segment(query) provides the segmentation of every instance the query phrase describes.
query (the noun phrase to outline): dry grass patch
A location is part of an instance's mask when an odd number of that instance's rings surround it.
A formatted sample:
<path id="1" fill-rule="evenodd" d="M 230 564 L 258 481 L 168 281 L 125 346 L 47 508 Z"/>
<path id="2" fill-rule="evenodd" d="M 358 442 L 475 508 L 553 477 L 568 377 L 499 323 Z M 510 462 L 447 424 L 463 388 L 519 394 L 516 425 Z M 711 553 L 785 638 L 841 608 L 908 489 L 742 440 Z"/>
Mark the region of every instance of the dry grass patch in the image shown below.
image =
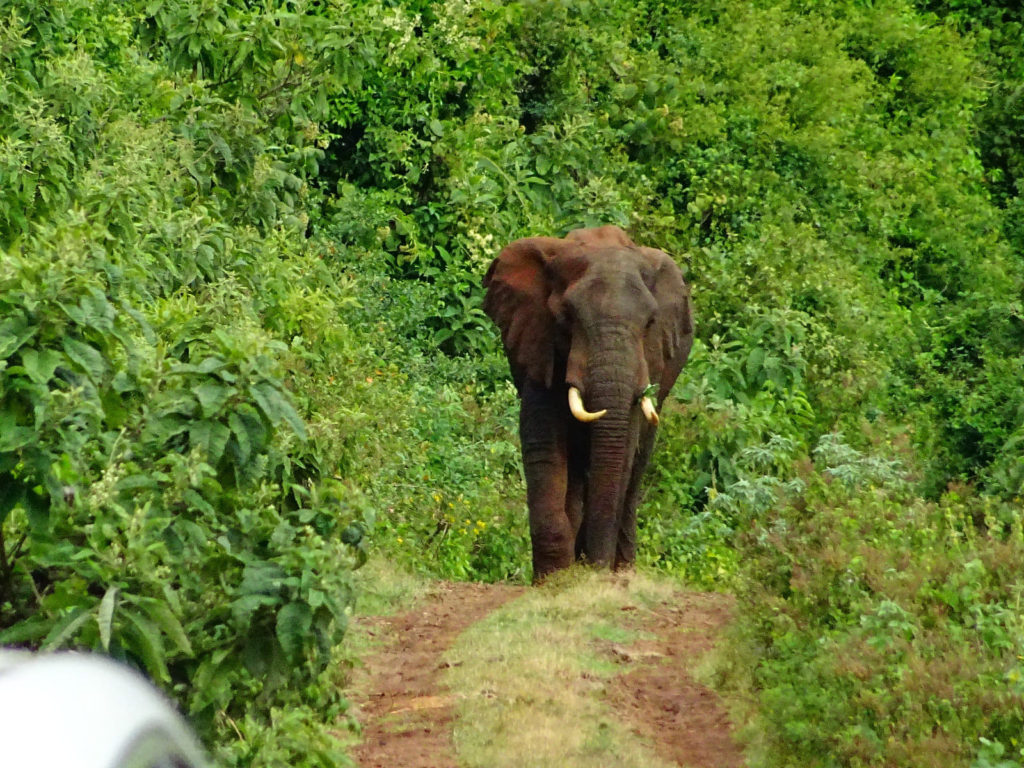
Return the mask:
<path id="1" fill-rule="evenodd" d="M 510 603 L 468 629 L 445 657 L 451 666 L 445 679 L 459 703 L 454 735 L 461 766 L 567 768 L 599 765 L 609 768 L 660 768 L 665 765 L 643 740 L 622 723 L 601 695 L 607 680 L 624 670 L 622 665 L 596 653 L 594 638 L 606 635 L 630 607 L 645 607 L 668 599 L 676 589 L 670 584 L 642 575 L 613 575 L 573 568 Z"/>

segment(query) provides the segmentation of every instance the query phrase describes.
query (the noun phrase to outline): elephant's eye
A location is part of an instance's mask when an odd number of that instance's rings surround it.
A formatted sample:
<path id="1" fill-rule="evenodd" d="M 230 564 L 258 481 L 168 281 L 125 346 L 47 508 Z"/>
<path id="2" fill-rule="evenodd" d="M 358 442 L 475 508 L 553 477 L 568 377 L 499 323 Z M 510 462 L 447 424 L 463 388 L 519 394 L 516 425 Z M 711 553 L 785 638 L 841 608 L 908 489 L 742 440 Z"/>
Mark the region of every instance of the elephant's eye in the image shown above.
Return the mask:
<path id="1" fill-rule="evenodd" d="M 656 317 L 652 314 L 648 320 L 645 326 L 647 330 L 651 329 L 655 323 Z"/>

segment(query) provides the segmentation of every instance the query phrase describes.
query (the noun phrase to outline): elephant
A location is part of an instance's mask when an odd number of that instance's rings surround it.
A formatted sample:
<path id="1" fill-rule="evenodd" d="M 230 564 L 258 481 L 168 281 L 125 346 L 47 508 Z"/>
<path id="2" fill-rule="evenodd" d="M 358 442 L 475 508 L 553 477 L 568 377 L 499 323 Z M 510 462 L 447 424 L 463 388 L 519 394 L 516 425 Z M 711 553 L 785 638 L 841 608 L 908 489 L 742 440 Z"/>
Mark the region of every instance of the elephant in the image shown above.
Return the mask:
<path id="1" fill-rule="evenodd" d="M 492 262 L 484 279 L 484 311 L 497 324 L 521 405 L 519 427 L 529 515 L 534 583 L 580 559 L 596 567 L 622 569 L 635 564 L 640 481 L 652 454 L 661 406 L 689 357 L 694 331 L 690 289 L 673 259 L 661 250 L 637 246 L 620 227 L 608 225 L 571 231 L 564 238 L 530 237 L 509 243 Z"/>

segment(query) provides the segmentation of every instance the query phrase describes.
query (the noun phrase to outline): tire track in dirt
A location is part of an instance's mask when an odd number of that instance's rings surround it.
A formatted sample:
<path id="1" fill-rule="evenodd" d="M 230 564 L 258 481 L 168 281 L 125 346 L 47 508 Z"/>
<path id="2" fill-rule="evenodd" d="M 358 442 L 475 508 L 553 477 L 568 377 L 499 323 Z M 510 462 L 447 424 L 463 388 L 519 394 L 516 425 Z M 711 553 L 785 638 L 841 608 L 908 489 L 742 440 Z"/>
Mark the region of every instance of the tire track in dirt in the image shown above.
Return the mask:
<path id="1" fill-rule="evenodd" d="M 452 740 L 453 702 L 440 683 L 444 668 L 442 655 L 465 629 L 523 591 L 521 587 L 491 584 L 439 582 L 434 590 L 421 600 L 421 607 L 399 615 L 368 620 L 368 634 L 385 642 L 386 646 L 366 659 L 364 676 L 356 688 L 369 692 L 361 699 L 356 699 L 364 739 L 352 754 L 360 768 L 457 768 Z"/>
<path id="2" fill-rule="evenodd" d="M 732 727 L 727 714 L 716 693 L 695 680 L 691 672 L 693 665 L 713 649 L 721 632 L 731 619 L 734 601 L 727 596 L 714 593 L 683 592 L 677 594 L 671 605 L 663 605 L 649 612 L 636 612 L 631 619 L 634 627 L 655 636 L 623 646 L 611 643 L 608 649 L 614 657 L 633 666 L 631 670 L 611 680 L 605 692 L 613 710 L 622 714 L 635 731 L 650 741 L 659 757 L 671 763 L 689 768 L 741 768 L 746 765 L 742 752 L 732 737 Z"/>

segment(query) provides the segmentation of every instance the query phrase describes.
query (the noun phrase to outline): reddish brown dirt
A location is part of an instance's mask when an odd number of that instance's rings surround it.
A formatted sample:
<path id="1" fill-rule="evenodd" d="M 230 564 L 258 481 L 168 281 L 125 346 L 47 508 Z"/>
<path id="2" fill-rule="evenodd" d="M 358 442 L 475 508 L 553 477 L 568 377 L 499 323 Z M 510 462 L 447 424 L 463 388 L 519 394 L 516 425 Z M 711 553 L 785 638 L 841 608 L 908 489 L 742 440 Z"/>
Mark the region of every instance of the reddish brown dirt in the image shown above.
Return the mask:
<path id="1" fill-rule="evenodd" d="M 730 620 L 733 601 L 726 596 L 712 593 L 684 593 L 671 605 L 664 605 L 649 613 L 637 611 L 632 617 L 634 625 L 654 637 L 624 646 L 609 644 L 608 650 L 613 656 L 631 664 L 635 668 L 611 681 L 607 691 L 612 708 L 621 713 L 636 731 L 652 743 L 657 754 L 666 761 L 688 768 L 742 768 L 745 764 L 742 753 L 732 738 L 731 724 L 716 694 L 693 678 L 689 670 L 713 648 L 721 631 Z"/>
<path id="2" fill-rule="evenodd" d="M 368 620 L 370 633 L 385 642 L 383 649 L 369 658 L 356 688 L 372 693 L 357 701 L 364 738 L 353 754 L 360 768 L 457 768 L 452 741 L 453 702 L 440 683 L 444 668 L 442 656 L 462 631 L 510 599 L 522 593 L 522 588 L 499 585 L 441 582 L 417 609 L 398 616 Z M 603 642 L 603 650 L 630 668 L 605 688 L 610 705 L 624 716 L 636 732 L 645 737 L 664 760 L 688 768 L 743 768 L 743 755 L 732 739 L 729 721 L 715 693 L 693 679 L 688 669 L 712 648 L 731 615 L 732 600 L 717 594 L 687 593 L 652 611 L 629 611 L 626 623 L 652 637 L 625 645 Z"/>
<path id="3" fill-rule="evenodd" d="M 456 768 L 451 732 L 453 714 L 452 701 L 439 684 L 444 668 L 441 657 L 463 630 L 521 592 L 522 588 L 500 585 L 440 582 L 434 592 L 423 599 L 421 607 L 402 615 L 377 619 L 370 625 L 370 634 L 384 641 L 385 647 L 366 661 L 366 679 L 357 687 L 372 692 L 366 699 L 357 702 L 363 727 L 363 740 L 353 755 L 361 768 Z"/>

